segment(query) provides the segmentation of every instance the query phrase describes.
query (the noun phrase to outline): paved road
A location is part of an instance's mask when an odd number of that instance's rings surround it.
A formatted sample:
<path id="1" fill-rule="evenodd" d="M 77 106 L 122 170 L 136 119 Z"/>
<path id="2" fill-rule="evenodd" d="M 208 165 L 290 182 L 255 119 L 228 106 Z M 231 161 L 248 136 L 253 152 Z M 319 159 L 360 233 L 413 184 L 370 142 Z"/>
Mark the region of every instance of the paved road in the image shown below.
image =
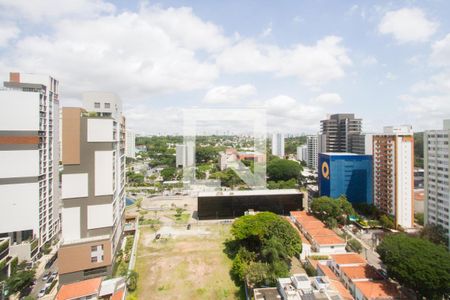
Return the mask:
<path id="1" fill-rule="evenodd" d="M 46 281 L 42 281 L 42 277 L 49 272 L 52 272 L 57 271 L 57 265 L 56 261 L 58 260 L 55 260 L 51 266 L 49 268 L 44 270 L 41 275 L 37 277 L 36 281 L 36 285 L 34 286 L 32 291 L 31 294 L 33 297 L 38 298 L 37 296 L 40 290 L 45 287 Z M 58 280 L 58 276 L 57 278 L 54 280 Z M 42 263 L 46 264 L 43 262 L 42 262 Z"/>
<path id="2" fill-rule="evenodd" d="M 363 255 L 370 265 L 372 265 L 376 268 L 378 269 L 382 269 L 382 263 L 379 257 L 378 253 L 372 250 L 372 248 L 366 243 L 361 239 L 356 236 L 351 230 L 346 227 L 343 227 L 344 231 L 354 238 L 360 242 L 363 247 L 362 255 Z"/>

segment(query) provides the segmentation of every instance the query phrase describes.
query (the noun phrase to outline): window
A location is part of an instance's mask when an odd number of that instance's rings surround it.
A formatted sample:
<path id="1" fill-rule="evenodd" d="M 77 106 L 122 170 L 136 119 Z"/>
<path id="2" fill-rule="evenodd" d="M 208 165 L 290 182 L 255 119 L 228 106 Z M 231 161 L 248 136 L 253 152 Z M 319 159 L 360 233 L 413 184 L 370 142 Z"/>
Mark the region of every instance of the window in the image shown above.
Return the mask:
<path id="1" fill-rule="evenodd" d="M 104 260 L 104 247 L 102 243 L 101 245 L 99 245 L 91 246 L 91 261 L 92 263 L 99 262 L 103 262 Z"/>
<path id="2" fill-rule="evenodd" d="M 94 104 L 94 108 L 100 108 L 100 103 L 99 102 L 95 102 Z"/>
<path id="3" fill-rule="evenodd" d="M 104 108 L 109 109 L 110 107 L 110 103 L 104 103 Z"/>

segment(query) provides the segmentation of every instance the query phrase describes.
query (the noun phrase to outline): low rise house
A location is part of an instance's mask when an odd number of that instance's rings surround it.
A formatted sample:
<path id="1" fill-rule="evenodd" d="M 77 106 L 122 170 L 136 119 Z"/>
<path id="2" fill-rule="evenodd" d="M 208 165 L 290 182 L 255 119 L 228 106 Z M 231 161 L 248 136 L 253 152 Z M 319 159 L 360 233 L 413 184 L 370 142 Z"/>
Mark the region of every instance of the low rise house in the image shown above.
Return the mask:
<path id="1" fill-rule="evenodd" d="M 104 280 L 100 277 L 91 279 L 85 280 L 78 282 L 65 285 L 62 285 L 56 296 L 55 300 L 78 300 L 93 299 L 116 300 L 124 300 L 126 296 L 126 283 L 124 278 L 115 278 L 107 280 Z"/>
<path id="2" fill-rule="evenodd" d="M 319 220 L 305 211 L 290 211 L 291 218 L 296 225 L 308 240 L 310 242 L 312 251 L 313 252 L 324 254 L 341 253 L 346 253 L 346 244 L 345 240 L 340 237 L 332 230 L 326 227 L 324 223 Z"/>

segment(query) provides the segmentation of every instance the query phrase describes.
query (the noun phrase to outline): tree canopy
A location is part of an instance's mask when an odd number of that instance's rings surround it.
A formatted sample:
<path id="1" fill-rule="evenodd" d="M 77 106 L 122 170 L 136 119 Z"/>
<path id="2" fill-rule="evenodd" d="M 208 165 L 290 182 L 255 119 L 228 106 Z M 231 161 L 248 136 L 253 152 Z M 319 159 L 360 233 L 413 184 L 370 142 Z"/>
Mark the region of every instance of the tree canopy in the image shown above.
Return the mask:
<path id="1" fill-rule="evenodd" d="M 284 218 L 269 212 L 265 212 L 250 216 L 243 216 L 235 220 L 231 229 L 234 239 L 227 242 L 227 251 L 233 258 L 233 262 L 232 273 L 235 278 L 240 281 L 247 279 L 251 285 L 274 284 L 278 277 L 287 276 L 289 273 L 289 263 L 292 256 L 300 254 L 302 249 L 300 237 L 292 226 Z"/>
<path id="2" fill-rule="evenodd" d="M 336 221 L 341 224 L 345 223 L 346 218 L 351 215 L 354 215 L 355 213 L 351 203 L 343 196 L 336 199 L 327 196 L 323 196 L 318 198 L 313 199 L 312 203 L 310 208 L 313 214 L 319 219 L 324 222 L 330 227 L 335 227 Z"/>
<path id="3" fill-rule="evenodd" d="M 450 254 L 445 247 L 434 244 L 427 240 L 415 237 L 411 237 L 401 233 L 386 236 L 377 248 L 379 254 L 381 259 L 386 266 L 388 275 L 406 287 L 413 289 L 419 297 L 425 297 L 428 299 L 441 299 L 444 294 L 450 293 Z"/>
<path id="4" fill-rule="evenodd" d="M 288 181 L 292 179 L 297 180 L 302 170 L 301 166 L 298 162 L 284 159 L 274 158 L 268 164 L 267 169 L 267 173 L 271 181 L 281 181 L 279 180 Z"/>

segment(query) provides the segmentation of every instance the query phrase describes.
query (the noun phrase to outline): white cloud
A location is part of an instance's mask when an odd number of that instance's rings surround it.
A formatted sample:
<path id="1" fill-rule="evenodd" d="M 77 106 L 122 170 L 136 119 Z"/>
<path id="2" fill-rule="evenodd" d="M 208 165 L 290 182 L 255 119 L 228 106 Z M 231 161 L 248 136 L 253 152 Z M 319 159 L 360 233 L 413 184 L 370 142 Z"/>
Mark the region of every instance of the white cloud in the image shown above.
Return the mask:
<path id="1" fill-rule="evenodd" d="M 450 66 L 450 34 L 447 34 L 446 37 L 441 40 L 437 41 L 432 45 L 432 49 L 431 60 L 432 64 L 438 66 Z"/>
<path id="2" fill-rule="evenodd" d="M 53 35 L 27 36 L 18 41 L 9 55 L 1 57 L 0 65 L 5 65 L 5 71 L 18 70 L 51 74 L 60 80 L 62 93 L 66 96 L 78 96 L 82 90 L 112 90 L 130 99 L 143 99 L 162 92 L 188 91 L 208 87 L 219 75 L 218 69 L 207 57 L 202 59 L 197 57 L 196 50 L 200 49 L 212 53 L 227 43 L 227 38 L 221 35 L 221 30 L 210 23 L 204 22 L 192 13 L 191 9 L 166 9 L 143 7 L 136 13 L 125 12 L 115 15 L 103 16 L 88 20 L 65 20 L 55 22 Z M 182 19 L 183 26 L 174 25 Z"/>
<path id="3" fill-rule="evenodd" d="M 262 31 L 261 36 L 262 37 L 266 37 L 271 35 L 272 31 L 272 22 L 270 22 L 268 26 Z"/>
<path id="4" fill-rule="evenodd" d="M 4 47 L 7 46 L 10 41 L 18 36 L 20 32 L 19 28 L 15 25 L 10 23 L 0 23 L 0 47 Z"/>
<path id="5" fill-rule="evenodd" d="M 438 27 L 438 23 L 428 19 L 423 11 L 418 8 L 403 8 L 401 9 L 387 12 L 382 19 L 378 27 L 379 32 L 383 34 L 391 34 L 399 43 L 414 42 L 423 42 L 428 40 L 436 31 Z"/>
<path id="6" fill-rule="evenodd" d="M 336 93 L 324 93 L 322 94 L 321 94 L 312 100 L 312 102 L 317 104 L 324 105 L 333 105 L 342 103 L 342 99 L 340 95 Z"/>
<path id="7" fill-rule="evenodd" d="M 24 19 L 33 22 L 39 22 L 65 18 L 72 17 L 85 18 L 94 17 L 104 13 L 113 13 L 116 9 L 114 5 L 101 0 L 65 0 L 62 2 L 51 0 L 35 0 L 31 1 L 27 0 L 16 0 L 12 1 L 8 0 L 0 0 L 0 15 L 4 18 L 10 18 L 18 15 L 20 19 Z"/>
<path id="8" fill-rule="evenodd" d="M 378 63 L 378 59 L 377 61 L 376 57 L 370 55 L 366 57 L 361 61 L 362 65 L 366 66 L 370 66 L 375 65 Z"/>
<path id="9" fill-rule="evenodd" d="M 385 76 L 386 79 L 392 81 L 397 79 L 397 76 L 394 74 L 390 72 L 387 72 Z"/>
<path id="10" fill-rule="evenodd" d="M 217 104 L 218 103 L 226 103 L 228 104 L 239 103 L 239 101 L 247 98 L 256 94 L 256 88 L 252 85 L 246 84 L 235 87 L 229 86 L 218 86 L 211 89 L 207 92 L 204 98 L 204 102 L 209 103 Z"/>
<path id="11" fill-rule="evenodd" d="M 269 99 L 264 102 L 264 106 L 267 110 L 268 127 L 273 131 L 288 132 L 292 132 L 293 129 L 298 128 L 298 131 L 317 131 L 319 124 L 318 120 L 324 116 L 325 112 L 324 108 L 319 105 L 313 105 L 303 102 L 298 101 L 291 97 L 286 95 L 279 95 L 270 99 Z"/>
<path id="12" fill-rule="evenodd" d="M 347 49 L 342 46 L 340 37 L 333 36 L 329 36 L 319 40 L 314 46 L 307 46 L 300 44 L 294 46 L 286 49 L 281 48 L 275 45 L 258 43 L 250 39 L 243 40 L 224 50 L 217 58 L 217 63 L 225 72 L 234 73 L 271 72 L 278 76 L 294 76 L 298 78 L 306 85 L 319 85 L 334 79 L 342 78 L 345 74 L 344 67 L 351 65 L 351 61 L 347 53 Z"/>

